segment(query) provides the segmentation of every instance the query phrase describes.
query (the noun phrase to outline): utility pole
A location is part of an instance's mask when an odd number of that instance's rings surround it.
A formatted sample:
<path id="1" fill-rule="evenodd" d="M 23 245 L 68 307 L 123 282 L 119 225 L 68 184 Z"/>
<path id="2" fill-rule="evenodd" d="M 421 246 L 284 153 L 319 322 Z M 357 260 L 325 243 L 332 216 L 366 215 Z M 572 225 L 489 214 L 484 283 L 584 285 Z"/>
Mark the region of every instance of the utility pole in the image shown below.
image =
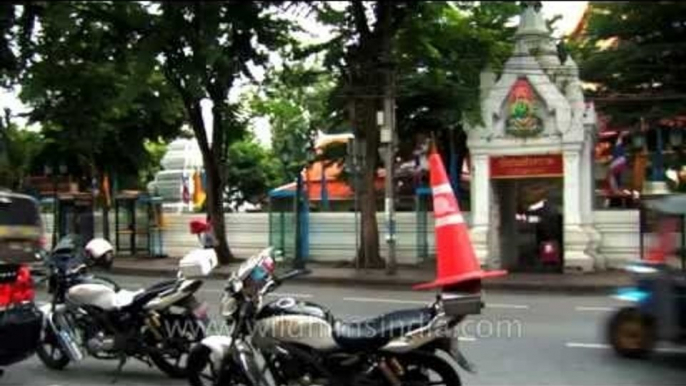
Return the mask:
<path id="1" fill-rule="evenodd" d="M 395 137 L 395 107 L 394 84 L 394 69 L 390 62 L 386 62 L 384 68 L 385 75 L 383 113 L 378 116 L 381 127 L 381 142 L 384 146 L 386 151 L 385 156 L 385 168 L 386 172 L 385 181 L 385 206 L 386 228 L 387 233 L 386 240 L 388 247 L 387 274 L 392 275 L 397 273 L 396 247 L 395 212 L 394 171 Z"/>
<path id="2" fill-rule="evenodd" d="M 304 269 L 305 265 L 302 248 L 302 228 L 301 224 L 302 218 L 302 184 L 302 174 L 299 170 L 296 179 L 295 206 L 294 204 L 295 216 L 295 234 L 294 269 Z"/>

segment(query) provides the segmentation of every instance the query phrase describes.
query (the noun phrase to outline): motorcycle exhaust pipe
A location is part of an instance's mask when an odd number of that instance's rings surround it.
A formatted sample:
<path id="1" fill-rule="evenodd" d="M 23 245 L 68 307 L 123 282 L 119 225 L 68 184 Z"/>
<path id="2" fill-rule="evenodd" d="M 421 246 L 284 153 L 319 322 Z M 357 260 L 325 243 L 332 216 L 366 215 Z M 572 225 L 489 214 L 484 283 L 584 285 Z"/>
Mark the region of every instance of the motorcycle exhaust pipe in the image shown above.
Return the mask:
<path id="1" fill-rule="evenodd" d="M 53 317 L 57 317 L 57 315 L 52 315 L 47 318 L 49 327 L 56 337 L 58 343 L 64 350 L 71 361 L 79 361 L 83 360 L 84 356 L 82 352 L 76 343 L 71 329 L 66 322 L 58 323 L 61 327 L 57 329 L 57 326 L 53 320 Z"/>
<path id="2" fill-rule="evenodd" d="M 150 316 L 145 319 L 145 323 L 157 340 L 161 341 L 165 339 L 164 338 L 158 329 L 161 327 L 161 323 L 159 315 L 157 312 L 152 312 Z"/>
<path id="3" fill-rule="evenodd" d="M 390 367 L 387 363 L 386 360 L 382 360 L 379 364 L 379 368 L 390 385 L 395 386 L 400 386 L 403 384 L 402 383 L 398 376 Z"/>

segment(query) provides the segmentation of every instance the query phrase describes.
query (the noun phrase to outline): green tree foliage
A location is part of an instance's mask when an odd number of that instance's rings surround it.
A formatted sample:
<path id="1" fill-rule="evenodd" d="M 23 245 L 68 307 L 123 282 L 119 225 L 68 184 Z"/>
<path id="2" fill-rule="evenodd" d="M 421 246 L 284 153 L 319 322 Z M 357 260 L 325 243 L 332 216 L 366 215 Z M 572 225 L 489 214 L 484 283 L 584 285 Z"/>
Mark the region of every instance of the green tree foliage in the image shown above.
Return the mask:
<path id="1" fill-rule="evenodd" d="M 591 2 L 589 18 L 584 32 L 573 41 L 576 53 L 580 55 L 581 76 L 586 81 L 594 83 L 599 87 L 595 93 L 596 103 L 603 112 L 609 114 L 615 122 L 637 124 L 643 116 L 648 122 L 686 112 L 684 105 L 686 84 L 683 80 L 684 62 L 686 58 L 686 25 L 682 17 L 686 12 L 686 3 L 673 1 L 644 3 L 624 2 Z"/>
<path id="2" fill-rule="evenodd" d="M 5 87 L 15 84 L 19 75 L 24 67 L 25 63 L 30 51 L 29 39 L 34 29 L 34 23 L 37 17 L 40 7 L 35 3 L 30 1 L 18 2 L 8 2 L 0 2 L 0 86 Z"/>
<path id="3" fill-rule="evenodd" d="M 265 149 L 252 137 L 248 137 L 236 142 L 229 147 L 228 156 L 230 160 L 227 171 L 227 194 L 236 209 L 247 202 L 253 204 L 265 204 L 268 191 L 276 185 L 282 175 L 279 169 L 279 165 L 274 154 Z"/>
<path id="4" fill-rule="evenodd" d="M 479 93 L 480 72 L 488 66 L 497 72 L 511 53 L 516 26 L 506 26 L 509 21 L 521 11 L 515 2 L 462 2 L 457 5 L 445 2 L 428 2 L 421 4 L 405 24 L 398 35 L 397 55 L 399 63 L 398 75 L 397 126 L 400 137 L 407 139 L 399 143 L 399 155 L 403 160 L 411 157 L 418 142 L 429 135 L 434 135 L 437 140 L 438 149 L 448 165 L 451 144 L 455 150 L 457 166 L 467 156 L 466 135 L 462 127 L 465 120 L 475 123 L 481 119 Z M 408 180 L 404 187 L 412 187 Z"/>
<path id="5" fill-rule="evenodd" d="M 177 135 L 184 118 L 184 113 L 180 100 L 159 70 L 140 66 L 135 55 L 127 50 L 137 41 L 124 20 L 141 12 L 137 5 L 125 2 L 105 3 L 58 2 L 45 4 L 40 13 L 40 30 L 31 46 L 31 62 L 22 80 L 22 99 L 31 107 L 30 120 L 41 124 L 47 144 L 37 161 L 47 164 L 64 163 L 68 165 L 70 173 L 77 176 L 88 176 L 106 171 L 123 177 L 131 176 L 135 182 L 141 165 L 150 162 L 150 155 L 145 146 L 146 141 L 172 138 Z"/>
<path id="6" fill-rule="evenodd" d="M 448 144 L 447 132 L 454 128 L 460 131 L 463 119 L 479 119 L 479 73 L 487 64 L 497 69 L 511 53 L 514 28 L 504 25 L 521 10 L 514 2 L 422 2 L 414 4 L 397 3 L 392 5 L 373 2 L 366 3 L 351 1 L 345 9 L 328 4 L 321 4 L 316 8 L 319 21 L 331 27 L 335 35 L 331 41 L 302 49 L 303 54 L 325 50 L 324 66 L 337 77 L 337 86 L 334 90 L 331 118 L 350 122 L 357 138 L 366 140 L 364 175 L 361 191 L 363 198 L 362 216 L 364 225 L 363 249 L 357 257 L 370 265 L 378 265 L 378 231 L 373 184 L 375 173 L 380 164 L 378 157 L 379 131 L 376 122 L 376 111 L 381 109 L 381 100 L 387 88 L 395 86 L 396 104 L 396 118 L 401 156 L 409 156 L 415 144 L 414 137 L 416 133 L 436 133 L 440 144 Z M 458 143 L 462 156 L 466 151 L 465 136 L 462 132 L 452 139 Z M 389 64 L 395 79 L 387 79 Z M 373 23 L 367 18 L 373 14 Z"/>
<path id="7" fill-rule="evenodd" d="M 208 208 L 216 234 L 224 235 L 223 199 L 230 146 L 243 138 L 246 123 L 240 117 L 238 104 L 229 102 L 229 93 L 243 77 L 251 78 L 250 67 L 266 64 L 269 53 L 288 43 L 288 24 L 278 20 L 273 4 L 253 2 L 214 2 L 192 3 L 152 2 L 40 2 L 40 31 L 29 46 L 31 50 L 29 70 L 23 78 L 23 99 L 33 108 L 31 119 L 42 123 L 46 140 L 45 158 L 54 157 L 85 173 L 94 168 L 117 169 L 130 167 L 135 178 L 139 169 L 151 156 L 144 146 L 147 140 L 156 141 L 178 135 L 182 120 L 189 122 L 203 155 L 208 185 Z M 200 104 L 205 98 L 212 101 L 213 127 L 205 127 Z M 225 264 L 232 256 L 225 237 L 219 237 L 218 256 Z"/>
<path id="8" fill-rule="evenodd" d="M 253 78 L 250 65 L 262 66 L 268 62 L 268 52 L 278 50 L 290 42 L 288 33 L 290 24 L 277 18 L 277 11 L 271 3 L 231 1 L 226 2 L 181 3 L 157 2 L 146 8 L 146 22 L 138 31 L 141 36 L 138 47 L 141 62 L 147 61 L 161 69 L 181 99 L 202 154 L 207 178 L 207 206 L 219 244 L 216 249 L 221 263 L 228 263 L 232 255 L 225 237 L 223 205 L 229 160 L 229 150 L 232 144 L 242 139 L 246 131 L 245 122 L 240 115 L 239 103 L 229 101 L 229 93 L 238 83 L 242 77 Z M 206 127 L 202 115 L 201 102 L 204 98 L 212 101 L 212 128 Z M 208 137 L 209 128 L 213 134 Z"/>
<path id="9" fill-rule="evenodd" d="M 15 124 L 7 121 L 2 126 L 0 140 L 1 144 L 0 161 L 0 187 L 7 187 L 16 190 L 21 190 L 25 187 L 24 180 L 29 174 L 31 170 L 33 161 L 42 148 L 43 144 L 43 139 L 39 133 L 18 128 Z"/>
<path id="10" fill-rule="evenodd" d="M 510 55 L 515 27 L 505 27 L 505 23 L 519 12 L 519 7 L 513 2 L 483 2 L 479 5 L 464 3 L 459 8 L 448 2 L 423 2 L 404 25 L 398 36 L 397 56 L 399 62 L 398 79 L 399 89 L 397 117 L 399 131 L 403 137 L 418 132 L 437 132 L 452 128 L 459 128 L 464 117 L 473 121 L 479 119 L 479 74 L 488 65 L 497 70 Z"/>
<path id="11" fill-rule="evenodd" d="M 319 21 L 331 27 L 336 35 L 332 40 L 321 45 L 316 45 L 303 50 L 304 54 L 325 50 L 324 65 L 329 71 L 337 76 L 338 86 L 334 91 L 338 97 L 337 103 L 333 105 L 339 111 L 339 117 L 348 121 L 353 129 L 356 138 L 365 142 L 364 157 L 364 166 L 360 186 L 363 229 L 361 247 L 356 257 L 365 267 L 380 267 L 386 265 L 379 255 L 379 234 L 376 214 L 377 210 L 377 193 L 375 186 L 379 157 L 380 133 L 376 117 L 383 104 L 383 97 L 394 86 L 393 75 L 395 69 L 394 44 L 395 38 L 405 19 L 417 5 L 413 3 L 397 2 L 372 2 L 350 1 L 345 9 L 341 10 L 328 3 L 319 3 L 316 7 L 316 13 Z"/>
<path id="12" fill-rule="evenodd" d="M 162 169 L 161 164 L 162 159 L 166 153 L 168 148 L 166 141 L 160 141 L 146 140 L 144 143 L 144 147 L 147 154 L 146 161 L 139 166 L 138 177 L 140 186 L 146 186 L 148 182 L 154 179 L 155 174 Z"/>
<path id="13" fill-rule="evenodd" d="M 273 71 L 268 74 L 266 82 L 260 87 L 260 92 L 253 95 L 250 102 L 250 109 L 252 117 L 267 117 L 271 130 L 271 146 L 273 154 L 278 155 L 277 160 L 282 177 L 281 183 L 293 180 L 294 176 L 303 168 L 307 161 L 308 153 L 312 151 L 310 141 L 312 136 L 317 130 L 326 131 L 331 128 L 331 122 L 328 118 L 328 99 L 334 84 L 332 78 L 320 70 L 307 68 L 301 64 L 296 64 L 277 71 Z"/>
<path id="14" fill-rule="evenodd" d="M 0 87 L 7 88 L 15 85 L 26 61 L 25 46 L 33 30 L 37 8 L 30 2 L 1 2 L 0 7 Z M 37 139 L 36 134 L 20 132 L 10 121 L 10 111 L 7 106 L 0 106 L 5 112 L 4 118 L 0 124 L 0 185 L 18 188 L 28 170 L 24 169 L 30 167 L 31 159 L 35 154 L 37 146 L 33 146 Z"/>

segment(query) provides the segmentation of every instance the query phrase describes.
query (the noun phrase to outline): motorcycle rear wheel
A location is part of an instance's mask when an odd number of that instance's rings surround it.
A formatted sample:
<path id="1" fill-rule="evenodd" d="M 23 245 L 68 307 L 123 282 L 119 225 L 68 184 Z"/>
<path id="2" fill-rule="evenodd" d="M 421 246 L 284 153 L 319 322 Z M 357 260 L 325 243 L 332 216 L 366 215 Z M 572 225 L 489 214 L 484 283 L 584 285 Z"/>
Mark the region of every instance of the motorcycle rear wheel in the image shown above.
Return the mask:
<path id="1" fill-rule="evenodd" d="M 461 386 L 461 380 L 458 374 L 451 365 L 433 353 L 429 352 L 415 352 L 399 358 L 405 369 L 405 375 L 400 379 L 403 386 Z"/>

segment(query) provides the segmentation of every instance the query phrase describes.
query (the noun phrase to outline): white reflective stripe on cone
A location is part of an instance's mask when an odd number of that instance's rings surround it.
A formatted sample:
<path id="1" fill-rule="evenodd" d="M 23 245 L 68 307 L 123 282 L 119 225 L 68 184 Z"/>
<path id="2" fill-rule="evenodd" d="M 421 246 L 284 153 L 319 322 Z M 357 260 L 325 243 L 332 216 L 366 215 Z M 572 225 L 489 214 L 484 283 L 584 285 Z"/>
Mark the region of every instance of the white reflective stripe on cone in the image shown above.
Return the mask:
<path id="1" fill-rule="evenodd" d="M 435 227 L 441 227 L 449 225 L 463 224 L 464 223 L 464 219 L 462 215 L 458 213 L 459 214 L 452 214 L 441 218 L 437 218 L 435 221 Z"/>
<path id="2" fill-rule="evenodd" d="M 440 194 L 453 193 L 451 185 L 447 183 L 446 183 L 439 185 L 432 188 L 432 191 L 434 195 Z"/>

